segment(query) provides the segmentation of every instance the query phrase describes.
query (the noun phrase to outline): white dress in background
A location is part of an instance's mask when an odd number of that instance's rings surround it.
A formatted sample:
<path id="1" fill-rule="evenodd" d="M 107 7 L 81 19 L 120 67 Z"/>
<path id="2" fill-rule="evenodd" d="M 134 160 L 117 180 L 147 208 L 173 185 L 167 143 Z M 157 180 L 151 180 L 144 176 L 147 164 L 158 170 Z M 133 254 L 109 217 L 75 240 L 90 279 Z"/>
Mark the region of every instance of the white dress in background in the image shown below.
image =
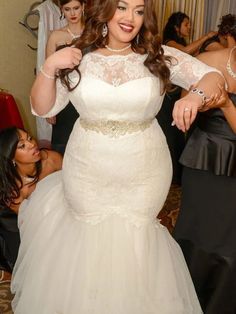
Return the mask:
<path id="1" fill-rule="evenodd" d="M 160 80 L 153 76 L 143 64 L 146 56 L 133 53 L 126 56 L 103 56 L 95 52 L 85 55 L 80 66 L 82 77 L 79 87 L 70 93 L 58 82 L 58 95 L 56 103 L 48 116 L 54 115 L 64 107 L 70 99 L 80 114 L 71 134 L 64 158 L 63 170 L 49 176 L 37 184 L 37 188 L 30 198 L 21 205 L 19 216 L 19 224 L 21 235 L 21 245 L 12 280 L 12 292 L 16 293 L 13 303 L 14 314 L 202 314 L 181 250 L 168 231 L 156 218 L 164 203 L 170 187 L 172 172 L 170 156 L 165 138 L 155 118 L 164 98 L 160 94 Z M 171 67 L 172 82 L 187 88 L 212 69 L 175 49 L 165 47 L 166 53 L 176 57 L 175 65 Z M 78 75 L 74 73 L 70 76 L 73 82 L 78 81 Z"/>
<path id="2" fill-rule="evenodd" d="M 55 31 L 53 30 L 59 29 L 67 25 L 67 21 L 65 18 L 61 18 L 61 12 L 60 7 L 54 4 L 52 0 L 45 0 L 37 6 L 35 10 L 37 10 L 39 14 L 38 34 L 37 47 L 37 60 L 36 69 L 37 73 L 38 73 L 45 60 L 46 51 L 46 47 L 48 39 L 50 32 Z M 38 140 L 47 140 L 51 143 L 52 130 L 52 126 L 44 119 L 37 117 L 36 120 L 37 132 L 37 136 Z"/>

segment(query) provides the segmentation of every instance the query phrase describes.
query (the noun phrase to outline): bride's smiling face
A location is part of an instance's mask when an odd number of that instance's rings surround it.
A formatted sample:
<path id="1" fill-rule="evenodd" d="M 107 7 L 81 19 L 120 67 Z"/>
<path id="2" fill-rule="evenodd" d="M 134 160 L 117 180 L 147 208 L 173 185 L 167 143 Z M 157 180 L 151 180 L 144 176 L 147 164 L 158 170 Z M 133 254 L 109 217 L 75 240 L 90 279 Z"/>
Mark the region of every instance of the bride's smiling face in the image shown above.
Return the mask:
<path id="1" fill-rule="evenodd" d="M 144 8 L 145 4 L 144 0 L 120 0 L 117 5 L 117 8 L 113 17 L 107 24 L 108 26 L 109 46 L 116 48 L 122 47 L 122 45 L 126 44 L 132 41 L 138 33 L 143 23 L 144 19 Z"/>

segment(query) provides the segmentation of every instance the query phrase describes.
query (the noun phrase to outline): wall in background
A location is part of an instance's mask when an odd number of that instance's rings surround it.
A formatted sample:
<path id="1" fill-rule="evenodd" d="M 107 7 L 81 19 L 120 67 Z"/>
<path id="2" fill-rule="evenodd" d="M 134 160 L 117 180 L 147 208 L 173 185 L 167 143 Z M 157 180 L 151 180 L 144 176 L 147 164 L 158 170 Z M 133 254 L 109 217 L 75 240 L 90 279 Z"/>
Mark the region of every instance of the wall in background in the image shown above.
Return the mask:
<path id="1" fill-rule="evenodd" d="M 29 31 L 18 23 L 22 21 L 25 15 L 28 11 L 34 0 L 20 0 L 20 2 L 15 0 L 1 0 L 0 19 L 0 74 L 0 88 L 6 89 L 9 93 L 13 95 L 17 103 L 19 110 L 24 121 L 25 128 L 35 136 L 36 132 L 35 119 L 32 115 L 30 110 L 29 97 L 30 90 L 35 77 L 34 74 L 34 70 L 36 62 L 36 52 L 30 49 L 27 45 L 28 44 L 36 48 L 37 44 L 37 41 Z"/>

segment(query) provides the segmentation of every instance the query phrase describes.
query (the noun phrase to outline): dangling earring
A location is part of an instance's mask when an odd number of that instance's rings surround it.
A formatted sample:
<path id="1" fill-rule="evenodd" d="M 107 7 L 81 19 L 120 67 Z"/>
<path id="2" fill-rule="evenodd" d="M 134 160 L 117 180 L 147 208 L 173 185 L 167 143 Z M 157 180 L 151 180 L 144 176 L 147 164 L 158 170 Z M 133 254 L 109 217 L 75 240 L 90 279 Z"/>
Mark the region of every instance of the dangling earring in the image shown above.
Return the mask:
<path id="1" fill-rule="evenodd" d="M 15 160 L 12 160 L 13 166 L 16 167 L 16 163 Z"/>
<path id="2" fill-rule="evenodd" d="M 108 32 L 108 28 L 106 23 L 104 23 L 103 26 L 102 33 L 102 37 L 105 38 L 107 36 Z"/>
<path id="3" fill-rule="evenodd" d="M 141 35 L 137 34 L 136 39 L 136 44 L 139 45 L 140 36 Z"/>
<path id="4" fill-rule="evenodd" d="M 61 14 L 60 19 L 61 20 L 65 19 L 64 11 L 63 13 L 61 10 Z"/>

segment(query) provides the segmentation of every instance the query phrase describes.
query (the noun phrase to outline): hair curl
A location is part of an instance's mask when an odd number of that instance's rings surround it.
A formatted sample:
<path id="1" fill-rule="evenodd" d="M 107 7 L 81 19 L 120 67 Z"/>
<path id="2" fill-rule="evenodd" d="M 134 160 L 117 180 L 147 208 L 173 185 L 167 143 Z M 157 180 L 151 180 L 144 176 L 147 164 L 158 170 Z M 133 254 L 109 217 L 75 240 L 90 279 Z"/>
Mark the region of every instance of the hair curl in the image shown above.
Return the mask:
<path id="1" fill-rule="evenodd" d="M 0 148 L 1 146 L 0 153 L 0 208 L 7 207 L 12 203 L 17 204 L 13 201 L 20 196 L 20 191 L 23 186 L 23 183 L 21 177 L 18 172 L 16 167 L 13 164 L 13 162 L 19 140 L 19 132 L 17 127 L 12 127 L 4 129 L 0 133 Z M 37 182 L 39 178 L 39 175 L 41 171 L 41 161 L 36 162 L 36 174 L 32 183 L 32 184 Z"/>
<path id="2" fill-rule="evenodd" d="M 161 82 L 162 82 L 163 92 L 171 87 L 170 80 L 170 71 L 167 65 L 167 62 L 171 63 L 171 58 L 164 55 L 164 51 L 161 45 L 160 38 L 158 34 L 157 22 L 153 0 L 145 0 L 144 18 L 144 22 L 139 32 L 139 42 L 136 41 L 136 37 L 132 40 L 131 45 L 132 50 L 136 53 L 143 54 L 147 54 L 147 57 L 143 64 L 149 69 L 151 73 L 160 78 Z M 108 35 L 104 38 L 102 35 L 102 29 L 104 24 L 111 20 L 114 15 L 117 8 L 118 0 L 94 0 L 91 4 L 86 6 L 86 17 L 85 28 L 82 36 L 73 43 L 76 47 L 82 50 L 82 54 L 84 55 L 89 52 L 91 52 L 99 48 L 104 48 L 107 43 L 108 45 Z M 69 91 L 73 90 L 79 83 L 75 86 L 71 87 L 69 78 L 69 74 L 75 69 L 79 74 L 80 79 L 81 77 L 78 66 L 73 69 L 64 69 L 59 72 L 59 76 L 63 84 L 67 87 Z"/>
<path id="3" fill-rule="evenodd" d="M 218 31 L 219 35 L 223 35 L 223 36 L 227 35 L 231 35 L 236 41 L 236 15 L 231 14 L 227 14 L 227 15 L 222 16 L 220 23 L 218 26 Z"/>

